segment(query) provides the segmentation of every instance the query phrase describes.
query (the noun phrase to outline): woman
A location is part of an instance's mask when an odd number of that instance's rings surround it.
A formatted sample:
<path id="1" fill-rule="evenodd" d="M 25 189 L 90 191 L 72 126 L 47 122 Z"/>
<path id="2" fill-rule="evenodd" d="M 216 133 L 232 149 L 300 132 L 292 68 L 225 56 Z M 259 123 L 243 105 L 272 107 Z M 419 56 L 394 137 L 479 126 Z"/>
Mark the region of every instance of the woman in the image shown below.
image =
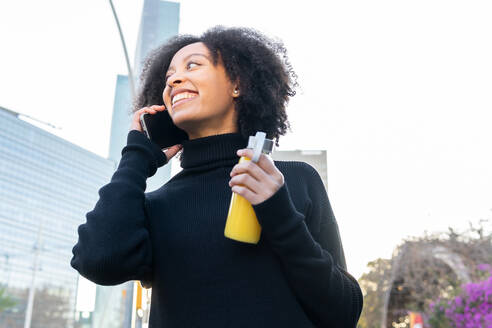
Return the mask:
<path id="1" fill-rule="evenodd" d="M 133 119 L 119 165 L 110 182 L 99 190 L 100 199 L 93 210 L 87 213 L 87 222 L 79 227 L 79 239 L 73 250 L 72 266 L 84 276 L 100 285 L 115 285 L 130 280 L 140 280 L 153 287 L 150 327 L 355 327 L 362 308 L 362 294 L 357 282 L 346 270 L 345 259 L 336 221 L 320 176 L 313 167 L 303 162 L 272 160 L 263 153 L 257 163 L 249 162 L 238 164 L 239 156 L 252 157 L 252 151 L 246 148 L 248 136 L 260 131 L 266 132 L 267 138 L 279 140 L 289 126 L 285 109 L 289 97 L 294 95 L 295 75 L 289 64 L 283 43 L 267 38 L 255 30 L 243 28 L 226 28 L 218 26 L 207 31 L 200 37 L 185 35 L 173 38 L 150 54 L 144 66 L 140 92 L 136 100 Z M 252 204 L 262 229 L 260 241 L 256 244 L 243 243 L 224 237 L 224 229 L 232 191 L 242 195 Z M 138 116 L 144 112 L 153 114 L 167 109 L 174 124 L 187 132 L 189 139 L 164 151 L 143 135 Z M 145 193 L 146 180 L 181 150 L 182 170 L 156 191 Z"/>

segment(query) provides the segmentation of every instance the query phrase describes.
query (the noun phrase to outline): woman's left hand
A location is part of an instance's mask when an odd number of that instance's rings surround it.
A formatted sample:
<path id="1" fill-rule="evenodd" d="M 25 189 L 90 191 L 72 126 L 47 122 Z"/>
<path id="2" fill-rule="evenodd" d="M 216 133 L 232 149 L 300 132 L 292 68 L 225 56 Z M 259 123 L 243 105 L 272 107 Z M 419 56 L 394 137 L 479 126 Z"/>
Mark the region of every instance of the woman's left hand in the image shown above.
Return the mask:
<path id="1" fill-rule="evenodd" d="M 273 160 L 268 156 L 262 153 L 257 163 L 250 161 L 236 164 L 233 168 L 230 174 L 232 178 L 229 182 L 233 192 L 242 196 L 249 201 L 252 205 L 256 205 L 266 200 L 276 193 L 284 185 L 284 176 L 274 164 Z M 251 159 L 253 156 L 253 150 L 247 148 L 236 151 L 238 156 L 245 156 Z"/>

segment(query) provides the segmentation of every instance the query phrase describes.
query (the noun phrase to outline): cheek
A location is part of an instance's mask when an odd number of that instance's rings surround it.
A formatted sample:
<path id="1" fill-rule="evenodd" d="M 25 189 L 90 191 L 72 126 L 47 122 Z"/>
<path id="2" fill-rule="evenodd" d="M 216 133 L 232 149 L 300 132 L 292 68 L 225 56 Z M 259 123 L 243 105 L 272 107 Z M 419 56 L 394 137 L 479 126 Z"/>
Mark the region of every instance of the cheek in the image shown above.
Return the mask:
<path id="1" fill-rule="evenodd" d="M 164 104 L 170 115 L 172 115 L 172 108 L 170 102 L 170 95 L 165 89 L 162 96 Z"/>
<path id="2" fill-rule="evenodd" d="M 208 106 L 209 105 L 214 107 L 221 108 L 227 105 L 232 101 L 232 97 L 228 95 L 226 87 L 223 85 L 214 85 L 214 88 L 208 88 L 202 93 L 199 94 L 202 96 L 202 102 Z"/>
<path id="3" fill-rule="evenodd" d="M 165 89 L 162 96 L 164 103 L 166 106 L 167 107 L 168 107 L 167 104 L 170 104 L 170 96 L 169 92 Z"/>
<path id="4" fill-rule="evenodd" d="M 194 81 L 195 87 L 199 90 L 201 99 L 203 105 L 215 107 L 215 106 L 222 107 L 232 102 L 232 96 L 228 94 L 228 89 L 229 85 L 224 72 L 218 72 L 213 70 L 211 71 L 204 72 L 198 77 Z"/>

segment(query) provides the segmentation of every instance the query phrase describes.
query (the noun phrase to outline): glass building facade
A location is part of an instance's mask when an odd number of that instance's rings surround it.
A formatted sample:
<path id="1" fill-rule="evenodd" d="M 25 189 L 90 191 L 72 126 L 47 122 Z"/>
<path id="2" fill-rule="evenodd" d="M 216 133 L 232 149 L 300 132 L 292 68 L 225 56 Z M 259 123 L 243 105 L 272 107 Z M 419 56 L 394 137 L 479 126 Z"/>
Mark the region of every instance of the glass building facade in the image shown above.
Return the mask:
<path id="1" fill-rule="evenodd" d="M 143 6 L 142 14 L 135 52 L 134 68 L 136 75 L 140 74 L 142 65 L 147 54 L 152 50 L 170 38 L 178 34 L 179 24 L 180 4 L 176 2 L 156 0 L 145 0 Z"/>
<path id="2" fill-rule="evenodd" d="M 70 265 L 72 255 L 71 251 L 77 240 L 77 229 L 80 224 L 85 222 L 85 214 L 92 209 L 97 201 L 99 188 L 108 183 L 116 167 L 114 162 L 101 157 L 20 119 L 16 113 L 0 107 L 0 289 L 4 290 L 0 297 L 12 300 L 15 304 L 0 313 L 0 327 L 18 328 L 24 326 L 30 290 L 34 291 L 33 297 L 31 327 L 75 327 L 76 305 L 78 274 Z"/>

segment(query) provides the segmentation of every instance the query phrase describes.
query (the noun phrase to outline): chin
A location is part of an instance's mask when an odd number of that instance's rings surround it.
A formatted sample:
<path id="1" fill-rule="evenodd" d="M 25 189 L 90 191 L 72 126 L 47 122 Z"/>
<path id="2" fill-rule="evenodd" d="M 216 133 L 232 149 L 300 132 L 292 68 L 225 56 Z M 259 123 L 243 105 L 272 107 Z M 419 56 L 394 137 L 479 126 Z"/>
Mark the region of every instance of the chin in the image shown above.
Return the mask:
<path id="1" fill-rule="evenodd" d="M 181 113 L 179 109 L 178 110 L 178 111 L 173 113 L 171 117 L 174 124 L 181 129 L 186 131 L 190 130 L 197 125 L 196 121 L 200 119 L 194 116 L 196 115 L 192 115 L 192 111 L 188 111 L 184 110 Z"/>

